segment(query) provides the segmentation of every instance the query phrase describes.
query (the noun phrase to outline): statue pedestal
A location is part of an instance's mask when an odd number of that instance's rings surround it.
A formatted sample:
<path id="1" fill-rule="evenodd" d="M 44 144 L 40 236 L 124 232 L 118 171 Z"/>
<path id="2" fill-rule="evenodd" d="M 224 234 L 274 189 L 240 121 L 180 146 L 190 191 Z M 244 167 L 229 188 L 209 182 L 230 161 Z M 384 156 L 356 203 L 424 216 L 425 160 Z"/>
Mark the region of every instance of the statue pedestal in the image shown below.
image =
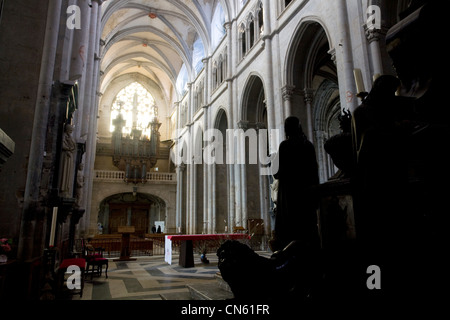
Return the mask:
<path id="1" fill-rule="evenodd" d="M 121 254 L 120 258 L 112 260 L 115 261 L 133 261 L 137 259 L 133 258 L 130 258 L 131 254 L 130 245 L 130 238 L 131 234 L 135 232 L 135 227 L 133 226 L 122 226 L 118 227 L 118 233 L 122 234 L 121 247 Z"/>

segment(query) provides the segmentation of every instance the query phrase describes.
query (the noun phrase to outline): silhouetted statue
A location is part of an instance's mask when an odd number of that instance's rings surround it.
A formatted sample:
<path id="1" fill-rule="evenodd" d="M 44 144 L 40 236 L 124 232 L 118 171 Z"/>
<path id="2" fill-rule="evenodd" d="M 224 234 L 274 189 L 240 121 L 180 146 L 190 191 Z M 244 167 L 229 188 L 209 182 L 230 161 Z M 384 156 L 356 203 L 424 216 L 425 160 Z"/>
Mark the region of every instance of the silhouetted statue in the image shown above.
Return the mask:
<path id="1" fill-rule="evenodd" d="M 408 170 L 406 149 L 408 138 L 408 132 L 403 125 L 402 119 L 406 117 L 402 109 L 404 100 L 395 94 L 401 82 L 395 76 L 383 75 L 376 80 L 371 91 L 358 108 L 354 110 L 352 128 L 356 167 L 353 179 L 354 185 L 354 199 L 356 236 L 360 247 L 363 264 L 383 266 L 386 280 L 386 275 L 402 274 L 400 270 L 392 271 L 401 264 L 398 260 L 399 252 L 404 250 L 408 245 L 407 235 L 411 218 L 408 214 L 407 199 Z"/>
<path id="2" fill-rule="evenodd" d="M 269 259 L 259 255 L 246 245 L 234 240 L 226 240 L 217 251 L 219 269 L 222 277 L 228 284 L 236 299 L 257 299 L 286 301 L 286 299 L 294 299 L 297 303 L 316 297 L 319 293 L 321 281 L 321 270 L 316 251 L 302 245 L 300 241 L 293 241 L 284 249 L 276 252 Z"/>
<path id="3" fill-rule="evenodd" d="M 342 115 L 341 113 L 338 118 L 340 124 L 340 128 L 342 132 L 330 138 L 325 142 L 324 147 L 325 151 L 330 155 L 334 163 L 339 170 L 330 180 L 348 178 L 352 175 L 355 165 L 353 157 L 353 151 L 351 129 L 352 116 L 349 110 L 344 110 Z"/>
<path id="4" fill-rule="evenodd" d="M 316 211 L 318 204 L 317 197 L 313 195 L 309 188 L 319 183 L 318 168 L 315 151 L 313 144 L 308 140 L 304 134 L 298 118 L 294 117 L 288 117 L 285 121 L 285 129 L 286 139 L 280 144 L 277 156 L 278 160 L 278 171 L 274 173 L 274 177 L 279 180 L 277 200 L 277 210 L 275 224 L 275 237 L 276 241 L 273 245 L 279 250 L 285 248 L 292 240 L 300 240 L 313 246 L 318 246 L 317 212 Z M 276 166 L 273 166 L 273 170 L 276 171 Z"/>

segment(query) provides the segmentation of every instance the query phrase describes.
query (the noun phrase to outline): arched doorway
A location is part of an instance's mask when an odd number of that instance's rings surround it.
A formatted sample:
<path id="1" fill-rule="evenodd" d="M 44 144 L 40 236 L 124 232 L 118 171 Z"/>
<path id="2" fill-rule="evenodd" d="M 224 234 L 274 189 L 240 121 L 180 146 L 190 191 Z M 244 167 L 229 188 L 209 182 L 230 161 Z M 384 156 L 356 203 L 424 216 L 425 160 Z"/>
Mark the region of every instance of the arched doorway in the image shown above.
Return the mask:
<path id="1" fill-rule="evenodd" d="M 259 154 L 257 154 L 258 159 L 256 163 L 251 163 L 251 153 L 255 145 L 259 146 L 258 138 L 262 138 L 262 135 L 266 135 L 266 143 L 267 156 L 269 151 L 267 131 L 268 127 L 264 85 L 262 79 L 257 75 L 251 75 L 248 80 L 244 92 L 242 102 L 242 119 L 240 124 L 240 128 L 246 131 L 245 148 L 245 152 L 246 156 L 245 163 L 242 167 L 242 171 L 244 191 L 244 196 L 243 206 L 247 213 L 248 222 L 247 227 L 250 234 L 259 235 L 265 234 L 269 235 L 271 231 L 270 204 L 270 194 L 269 190 L 271 181 L 269 180 L 272 176 L 261 175 L 262 166 L 267 166 L 259 162 Z M 256 138 L 256 142 L 251 140 Z"/>
<path id="2" fill-rule="evenodd" d="M 117 234 L 119 226 L 134 226 L 136 231 L 134 235 L 142 237 L 147 233 L 151 233 L 153 225 L 161 225 L 162 232 L 164 233 L 166 216 L 165 211 L 166 204 L 163 200 L 156 196 L 142 193 L 121 193 L 105 198 L 100 204 L 100 208 L 98 218 L 98 223 L 102 225 L 102 234 Z"/>
<path id="3" fill-rule="evenodd" d="M 318 21 L 306 21 L 301 24 L 293 38 L 287 61 L 287 87 L 293 88 L 292 103 L 292 114 L 299 117 L 305 133 L 315 146 L 319 168 L 320 181 L 325 182 L 336 173 L 336 169 L 331 159 L 323 148 L 325 141 L 332 136 L 340 132 L 338 117 L 341 111 L 337 70 L 336 66 L 329 52 L 330 46 L 327 34 L 324 28 Z"/>

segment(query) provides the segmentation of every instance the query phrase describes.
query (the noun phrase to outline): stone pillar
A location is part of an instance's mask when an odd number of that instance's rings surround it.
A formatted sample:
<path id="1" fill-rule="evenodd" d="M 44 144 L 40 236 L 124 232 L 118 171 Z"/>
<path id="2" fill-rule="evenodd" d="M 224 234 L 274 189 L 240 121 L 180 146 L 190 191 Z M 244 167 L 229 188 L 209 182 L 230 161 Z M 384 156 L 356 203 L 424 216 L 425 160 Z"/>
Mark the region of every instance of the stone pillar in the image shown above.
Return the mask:
<path id="1" fill-rule="evenodd" d="M 192 82 L 188 82 L 187 84 L 188 90 L 188 97 L 187 101 L 188 105 L 187 116 L 187 122 L 189 125 L 192 121 L 195 110 L 194 97 L 194 93 L 195 89 L 193 84 Z"/>
<path id="2" fill-rule="evenodd" d="M 90 23 L 88 29 L 88 40 L 86 62 L 86 71 L 80 92 L 83 95 L 79 98 L 83 98 L 80 102 L 78 121 L 79 124 L 76 129 L 77 137 L 87 137 L 89 132 L 89 125 L 92 120 L 90 117 L 90 112 L 93 107 L 94 109 L 94 97 L 96 92 L 92 90 L 92 87 L 96 86 L 94 74 L 94 70 L 96 62 L 95 60 L 97 36 L 98 12 L 98 1 L 92 1 L 91 6 Z"/>
<path id="3" fill-rule="evenodd" d="M 97 131 L 97 124 L 98 106 L 101 95 L 98 91 L 100 72 L 100 59 L 98 58 L 100 50 L 101 24 L 101 12 L 100 7 L 105 0 L 93 0 L 91 3 L 93 16 L 91 20 L 94 26 L 91 26 L 90 41 L 93 51 L 93 55 L 89 58 L 94 60 L 90 74 L 87 74 L 87 78 L 92 78 L 92 82 L 90 87 L 86 86 L 85 92 L 90 89 L 90 93 L 85 101 L 84 105 L 87 106 L 85 113 L 85 117 L 88 117 L 89 121 L 88 126 L 83 128 L 81 134 L 82 136 L 87 135 L 86 144 L 85 166 L 86 178 L 88 182 L 85 191 L 86 206 L 87 210 L 80 222 L 79 228 L 85 232 L 88 232 L 89 226 L 91 223 L 91 210 L 94 170 L 95 155 L 96 151 Z M 83 131 L 87 129 L 87 133 Z"/>
<path id="4" fill-rule="evenodd" d="M 310 141 L 314 141 L 313 131 L 314 125 L 313 113 L 312 108 L 312 103 L 314 95 L 314 90 L 312 89 L 305 88 L 303 92 L 306 110 L 307 118 L 307 128 L 303 128 L 306 129 L 306 133 Z"/>
<path id="5" fill-rule="evenodd" d="M 176 231 L 177 233 L 181 232 L 182 224 L 182 212 L 183 190 L 183 173 L 186 167 L 184 164 L 180 164 L 180 165 L 176 167 L 177 179 L 177 183 L 176 204 Z"/>
<path id="6" fill-rule="evenodd" d="M 192 124 L 189 124 L 188 127 L 189 137 L 190 139 L 188 147 L 188 158 L 186 184 L 187 182 L 187 192 L 186 223 L 186 233 L 190 234 L 194 234 L 195 224 L 194 225 L 195 218 L 196 198 L 195 177 L 196 179 L 195 172 L 194 155 L 193 153 L 195 144 L 194 143 L 194 137 L 192 133 Z M 194 108 L 189 108 L 192 110 Z M 192 86 L 189 87 L 192 88 Z"/>
<path id="7" fill-rule="evenodd" d="M 35 216 L 40 194 L 40 186 L 44 156 L 41 154 L 45 148 L 50 101 L 51 97 L 56 54 L 58 42 L 58 34 L 61 16 L 62 0 L 54 0 L 49 3 L 47 17 L 47 22 L 43 46 L 43 50 L 37 95 L 37 99 L 34 116 L 28 164 L 23 206 L 23 214 L 21 223 L 17 257 L 21 260 L 28 260 L 33 257 L 34 239 L 34 234 L 36 226 Z"/>
<path id="8" fill-rule="evenodd" d="M 225 25 L 228 43 L 227 46 L 227 74 L 226 78 L 228 90 L 229 110 L 228 128 L 234 129 L 234 125 L 237 121 L 239 116 L 234 109 L 237 105 L 237 99 L 236 94 L 237 90 L 235 90 L 236 83 L 233 79 L 233 70 L 235 65 L 235 61 L 233 53 L 234 44 L 238 43 L 233 30 L 233 26 L 236 26 L 236 22 L 227 22 Z M 230 231 L 236 222 L 234 220 L 238 214 L 237 212 L 241 210 L 239 205 L 240 201 L 238 201 L 239 194 L 237 186 L 238 180 L 235 179 L 235 173 L 236 167 L 232 164 L 228 164 L 225 157 L 225 163 L 227 163 L 228 177 L 228 181 L 229 185 L 228 190 L 228 221 L 225 223 Z"/>
<path id="9" fill-rule="evenodd" d="M 191 222 L 191 226 L 190 230 L 191 234 L 196 234 L 197 232 L 197 216 L 196 212 L 197 204 L 197 189 L 196 185 L 197 169 L 197 165 L 193 164 L 191 166 L 191 197 L 190 199 L 191 203 L 190 208 Z"/>
<path id="10" fill-rule="evenodd" d="M 248 215 L 247 204 L 247 169 L 245 162 L 244 164 L 238 162 L 237 166 L 239 169 L 240 177 L 241 199 L 241 214 L 239 227 L 240 226 L 247 228 Z M 245 161 L 246 155 L 246 147 L 245 140 L 238 139 L 238 147 L 237 156 L 239 157 L 243 155 Z M 248 128 L 248 121 L 240 121 L 238 124 L 240 129 L 241 129 L 245 132 Z"/>
<path id="11" fill-rule="evenodd" d="M 211 199 L 210 210 L 208 216 L 208 233 L 213 234 L 216 229 L 216 164 L 211 164 L 210 167 L 211 173 L 210 171 L 212 190 Z"/>
<path id="12" fill-rule="evenodd" d="M 264 41 L 266 62 L 265 66 L 267 69 L 267 78 L 265 79 L 266 85 L 265 89 L 267 110 L 268 126 L 269 129 L 276 129 L 278 125 L 282 126 L 283 119 L 277 119 L 275 111 L 274 101 L 273 70 L 273 57 L 272 50 L 273 52 L 272 44 L 270 18 L 270 8 L 271 8 L 269 0 L 264 0 L 263 3 L 264 8 L 263 12 L 264 24 L 264 33 L 262 39 Z M 269 130 L 269 140 L 270 154 L 276 153 L 278 150 L 278 146 L 279 142 L 276 135 L 273 135 Z"/>
<path id="13" fill-rule="evenodd" d="M 369 30 L 366 25 L 364 25 L 365 33 L 367 39 L 369 43 L 369 49 L 370 47 L 373 69 L 373 76 L 377 75 L 381 75 L 384 73 L 383 70 L 382 56 L 380 48 L 380 39 L 385 38 L 381 36 L 386 33 L 382 30 L 373 28 Z"/>
<path id="14" fill-rule="evenodd" d="M 71 58 L 71 62 L 69 76 L 69 80 L 75 81 L 81 79 L 85 72 L 87 60 L 87 52 L 89 44 L 89 25 L 91 13 L 90 2 L 89 0 L 77 0 L 76 4 L 80 9 L 81 25 L 81 29 L 74 29 L 73 42 Z"/>
<path id="15" fill-rule="evenodd" d="M 205 164 L 202 158 L 203 166 L 203 224 L 201 232 L 204 233 L 208 233 L 208 228 L 207 224 L 209 220 L 208 221 L 210 199 L 211 191 L 212 186 L 210 184 L 209 171 L 208 169 L 209 165 Z M 204 99 L 203 112 L 203 127 L 204 133 L 209 127 L 209 94 L 210 86 L 209 88 L 210 80 L 210 65 L 209 67 L 210 59 L 206 58 L 201 61 L 204 63 L 205 71 Z"/>
<path id="16" fill-rule="evenodd" d="M 336 5 L 336 12 L 338 33 L 338 39 L 340 39 L 335 51 L 328 52 L 332 54 L 336 53 L 336 58 L 338 69 L 338 76 L 342 108 L 346 108 L 352 112 L 355 110 L 359 102 L 356 96 L 357 92 L 353 72 L 354 67 L 353 62 L 352 46 L 349 28 L 349 21 L 347 9 L 347 0 L 338 0 L 334 2 Z"/>
<path id="17" fill-rule="evenodd" d="M 289 85 L 287 85 L 282 88 L 282 95 L 284 103 L 284 109 L 285 117 L 289 117 L 289 116 L 293 115 L 292 102 L 292 97 L 294 93 L 295 86 Z"/>

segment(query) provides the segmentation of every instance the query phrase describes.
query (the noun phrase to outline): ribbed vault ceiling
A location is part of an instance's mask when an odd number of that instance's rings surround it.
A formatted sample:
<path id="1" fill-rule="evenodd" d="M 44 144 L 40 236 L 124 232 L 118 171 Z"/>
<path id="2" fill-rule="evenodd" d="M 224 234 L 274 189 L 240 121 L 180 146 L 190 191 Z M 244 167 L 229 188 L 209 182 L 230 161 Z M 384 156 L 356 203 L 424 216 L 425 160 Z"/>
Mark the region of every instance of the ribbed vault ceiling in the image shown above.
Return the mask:
<path id="1" fill-rule="evenodd" d="M 109 0 L 102 4 L 102 32 L 101 37 L 104 42 L 101 54 L 101 68 L 102 74 L 100 86 L 102 93 L 113 80 L 127 74 L 141 74 L 151 82 L 156 83 L 168 105 L 172 102 L 179 100 L 182 93 L 177 91 L 176 84 L 178 76 L 184 64 L 187 72 L 187 81 L 194 81 L 196 74 L 194 55 L 194 43 L 200 40 L 203 46 L 203 56 L 209 56 L 214 49 L 211 45 L 212 30 L 211 26 L 214 15 L 218 5 L 222 7 L 226 22 L 242 0 Z"/>

